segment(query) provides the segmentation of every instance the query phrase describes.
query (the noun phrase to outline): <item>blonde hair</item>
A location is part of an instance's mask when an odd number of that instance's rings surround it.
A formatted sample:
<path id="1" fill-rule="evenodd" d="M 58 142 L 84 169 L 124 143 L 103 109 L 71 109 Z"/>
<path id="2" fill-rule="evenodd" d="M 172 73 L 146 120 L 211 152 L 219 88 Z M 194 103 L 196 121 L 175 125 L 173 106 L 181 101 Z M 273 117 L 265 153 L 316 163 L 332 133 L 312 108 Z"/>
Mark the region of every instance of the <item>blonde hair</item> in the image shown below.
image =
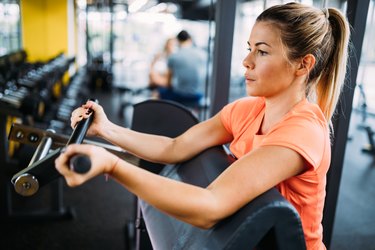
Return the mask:
<path id="1" fill-rule="evenodd" d="M 316 60 L 316 64 L 310 72 L 308 78 L 306 88 L 306 96 L 318 104 L 327 120 L 330 121 L 333 115 L 345 80 L 345 76 L 347 68 L 348 50 L 350 31 L 348 22 L 343 14 L 338 10 L 333 8 L 321 9 L 297 3 L 289 3 L 287 4 L 273 6 L 267 9 L 257 17 L 257 22 L 270 22 L 276 26 L 281 31 L 281 41 L 287 49 L 287 53 L 288 60 L 293 61 L 302 58 L 308 54 L 314 55 Z"/>

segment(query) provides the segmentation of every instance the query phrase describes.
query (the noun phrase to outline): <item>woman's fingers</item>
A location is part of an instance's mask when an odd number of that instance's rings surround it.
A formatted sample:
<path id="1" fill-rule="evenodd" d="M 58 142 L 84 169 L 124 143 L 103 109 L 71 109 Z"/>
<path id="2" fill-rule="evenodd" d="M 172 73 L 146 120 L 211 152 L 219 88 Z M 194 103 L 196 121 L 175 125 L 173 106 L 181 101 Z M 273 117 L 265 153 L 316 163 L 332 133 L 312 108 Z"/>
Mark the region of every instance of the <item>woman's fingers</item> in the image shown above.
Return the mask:
<path id="1" fill-rule="evenodd" d="M 73 128 L 74 129 L 78 122 L 79 122 L 83 119 L 85 119 L 89 117 L 91 115 L 92 111 L 89 111 L 90 107 L 89 109 L 86 104 L 84 105 L 82 105 L 82 107 L 76 109 L 72 112 L 70 120 L 71 122 L 71 128 Z"/>
<path id="2" fill-rule="evenodd" d="M 55 160 L 55 166 L 57 170 L 66 180 L 68 185 L 71 186 L 76 186 L 81 184 L 86 181 L 89 176 L 85 176 L 82 174 L 77 174 L 74 170 L 70 168 L 70 161 L 73 157 L 73 156 L 78 154 L 82 155 L 86 155 L 89 156 L 90 151 L 90 147 L 89 145 L 81 144 L 71 144 L 64 148 L 61 153 L 59 157 Z"/>
<path id="3" fill-rule="evenodd" d="M 56 160 L 56 164 L 59 170 L 65 170 L 62 168 L 66 167 L 65 168 L 69 165 L 69 160 L 75 155 L 79 154 L 88 155 L 89 149 L 88 150 L 88 145 L 78 144 L 73 144 L 66 146 L 62 151 L 60 155 Z"/>
<path id="4" fill-rule="evenodd" d="M 81 116 L 72 116 L 71 119 L 71 128 L 73 128 L 73 130 L 76 126 L 78 122 L 79 122 L 83 119 L 83 115 L 79 115 Z"/>

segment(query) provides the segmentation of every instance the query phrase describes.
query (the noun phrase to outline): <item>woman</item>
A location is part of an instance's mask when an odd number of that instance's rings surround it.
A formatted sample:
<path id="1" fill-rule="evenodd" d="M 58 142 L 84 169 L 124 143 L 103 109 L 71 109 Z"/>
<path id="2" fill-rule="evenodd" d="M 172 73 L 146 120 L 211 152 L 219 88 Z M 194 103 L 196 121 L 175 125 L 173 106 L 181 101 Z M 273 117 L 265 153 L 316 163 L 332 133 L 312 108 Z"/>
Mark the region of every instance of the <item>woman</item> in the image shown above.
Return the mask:
<path id="1" fill-rule="evenodd" d="M 150 81 L 149 86 L 150 88 L 163 87 L 171 87 L 169 86 L 168 85 L 168 70 L 167 61 L 169 56 L 175 51 L 176 47 L 176 42 L 175 38 L 168 38 L 166 41 L 162 52 L 156 54 L 150 65 L 150 72 L 149 77 Z"/>
<path id="2" fill-rule="evenodd" d="M 91 108 L 96 114 L 88 133 L 92 135 L 99 136 L 146 160 L 164 163 L 174 163 L 187 160 L 211 146 L 229 143 L 231 151 L 238 159 L 205 189 L 174 181 L 148 172 L 121 160 L 101 148 L 88 145 L 72 145 L 56 160 L 56 168 L 66 179 L 69 186 L 76 186 L 100 174 L 109 174 L 129 190 L 148 203 L 173 217 L 201 228 L 209 228 L 224 218 L 234 213 L 250 201 L 267 190 L 276 186 L 283 196 L 292 203 L 300 214 L 308 249 L 325 249 L 322 239 L 322 227 L 321 223 L 325 196 L 326 175 L 330 162 L 330 122 L 343 84 L 346 69 L 349 29 L 346 19 L 338 10 L 330 8 L 322 10 L 296 3 L 272 6 L 258 17 L 247 42 L 249 51 L 244 61 L 246 84 L 248 97 L 236 101 L 226 106 L 215 116 L 195 126 L 176 138 L 170 138 L 139 133 L 116 125 L 110 122 L 99 105 L 90 101 L 72 113 L 72 127 L 86 115 L 87 109 Z M 86 175 L 79 175 L 69 170 L 67 164 L 70 157 L 78 153 L 89 155 L 93 164 L 92 169 Z"/>

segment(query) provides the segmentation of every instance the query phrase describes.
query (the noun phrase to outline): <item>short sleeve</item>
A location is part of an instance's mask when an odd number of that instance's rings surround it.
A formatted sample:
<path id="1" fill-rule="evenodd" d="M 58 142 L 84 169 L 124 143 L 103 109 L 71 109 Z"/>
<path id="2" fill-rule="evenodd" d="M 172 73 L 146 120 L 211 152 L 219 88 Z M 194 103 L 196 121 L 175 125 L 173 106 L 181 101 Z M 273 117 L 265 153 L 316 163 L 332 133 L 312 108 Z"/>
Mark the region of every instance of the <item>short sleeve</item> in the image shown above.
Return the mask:
<path id="1" fill-rule="evenodd" d="M 232 131 L 231 122 L 232 119 L 231 118 L 234 106 L 234 103 L 229 103 L 231 104 L 228 104 L 221 110 L 220 115 L 221 121 L 223 125 L 228 132 L 230 132 Z"/>

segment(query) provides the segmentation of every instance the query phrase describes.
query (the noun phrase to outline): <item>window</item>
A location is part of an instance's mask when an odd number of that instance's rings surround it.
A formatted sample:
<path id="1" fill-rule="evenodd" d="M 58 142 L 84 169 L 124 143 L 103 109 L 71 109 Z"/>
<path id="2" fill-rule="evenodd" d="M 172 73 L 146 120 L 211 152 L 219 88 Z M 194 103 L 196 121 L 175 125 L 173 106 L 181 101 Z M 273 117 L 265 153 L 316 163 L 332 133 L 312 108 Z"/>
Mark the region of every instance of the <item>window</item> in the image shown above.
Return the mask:
<path id="1" fill-rule="evenodd" d="M 20 22 L 20 8 L 19 1 L 5 0 L 0 0 L 0 25 L 1 29 L 0 30 L 0 56 L 13 52 L 21 48 Z"/>

